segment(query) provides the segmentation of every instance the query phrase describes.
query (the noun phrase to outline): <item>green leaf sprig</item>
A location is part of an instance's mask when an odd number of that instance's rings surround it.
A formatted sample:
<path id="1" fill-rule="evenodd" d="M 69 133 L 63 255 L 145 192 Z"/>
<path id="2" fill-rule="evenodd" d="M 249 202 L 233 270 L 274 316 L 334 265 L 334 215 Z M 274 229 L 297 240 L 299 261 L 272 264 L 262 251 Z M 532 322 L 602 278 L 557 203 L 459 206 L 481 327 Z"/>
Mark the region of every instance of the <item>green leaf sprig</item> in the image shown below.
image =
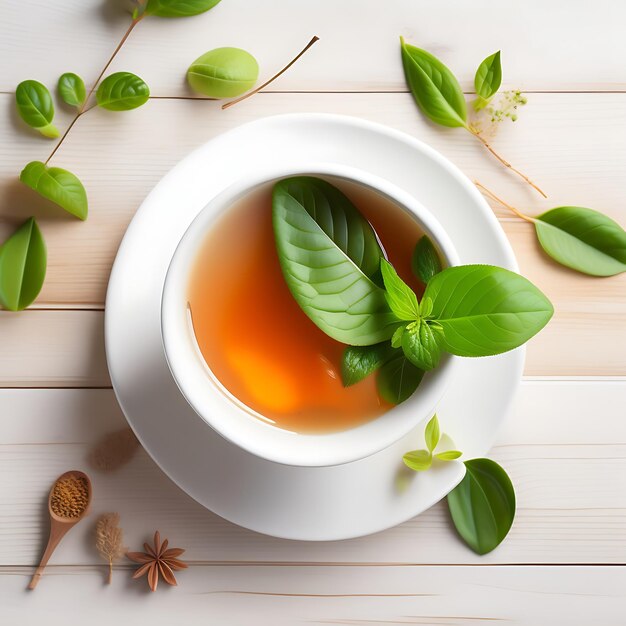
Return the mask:
<path id="1" fill-rule="evenodd" d="M 514 167 L 496 151 L 477 129 L 468 122 L 467 108 L 464 95 L 457 79 L 450 69 L 432 54 L 422 49 L 409 44 L 401 37 L 401 55 L 406 81 L 416 103 L 424 115 L 436 124 L 448 127 L 464 128 L 480 141 L 486 149 L 508 169 L 520 177 L 543 196 L 548 197 L 529 177 Z M 502 75 L 499 52 L 481 62 L 475 81 L 480 100 L 488 102 L 495 92 L 494 87 L 500 84 Z"/>
<path id="2" fill-rule="evenodd" d="M 134 0 L 131 23 L 111 56 L 88 92 L 82 77 L 70 72 L 62 74 L 57 85 L 59 96 L 67 105 L 76 107 L 76 114 L 46 160 L 29 162 L 21 171 L 20 180 L 37 193 L 83 221 L 88 216 L 88 203 L 86 191 L 80 179 L 68 170 L 48 165 L 80 117 L 96 106 L 115 111 L 126 111 L 142 105 L 149 99 L 149 88 L 141 78 L 128 72 L 117 72 L 104 78 L 105 73 L 135 27 L 145 16 L 178 17 L 198 15 L 214 7 L 221 0 Z M 0 305 L 12 310 L 22 310 L 33 301 L 39 292 L 45 276 L 46 262 L 45 244 L 36 223 L 31 218 L 2 246 L 0 255 Z M 51 95 L 46 86 L 35 80 L 25 80 L 17 86 L 15 96 L 18 113 L 24 122 L 47 138 L 56 138 L 60 133 L 53 123 L 55 110 Z M 95 92 L 96 103 L 90 106 L 90 101 Z"/>
<path id="3" fill-rule="evenodd" d="M 298 176 L 276 182 L 272 195 L 272 218 L 278 257 L 287 286 L 303 311 L 328 336 L 347 345 L 342 362 L 342 376 L 345 385 L 355 384 L 376 370 L 379 395 L 390 402 L 398 403 L 407 399 L 417 388 L 425 372 L 436 368 L 444 352 L 467 357 L 490 356 L 511 350 L 526 342 L 548 322 L 553 313 L 552 305 L 534 285 L 520 275 L 499 267 L 484 265 L 467 265 L 442 269 L 433 244 L 426 237 L 419 240 L 413 258 L 413 270 L 427 282 L 421 302 L 385 258 L 372 227 L 343 193 L 327 182 L 314 177 Z"/>
<path id="4" fill-rule="evenodd" d="M 563 206 L 551 209 L 535 217 L 530 217 L 504 201 L 477 181 L 476 186 L 486 195 L 524 220 L 533 224 L 539 243 L 545 252 L 558 263 L 581 273 L 598 277 L 606 277 L 616 275 L 626 271 L 626 232 L 619 224 L 604 214 L 588 208 L 573 206 Z"/>
<path id="5" fill-rule="evenodd" d="M 466 473 L 463 480 L 446 496 L 453 523 L 460 536 L 470 548 L 480 555 L 490 552 L 498 546 L 508 534 L 515 516 L 516 504 L 515 492 L 511 481 L 504 469 L 494 461 L 483 457 L 465 461 Z"/>
<path id="6" fill-rule="evenodd" d="M 463 454 L 459 450 L 451 449 L 442 450 L 437 451 L 437 447 L 442 440 L 442 435 L 436 413 L 427 424 L 424 435 L 427 449 L 422 449 L 416 450 L 406 453 L 403 457 L 404 464 L 409 468 L 415 471 L 427 471 L 432 465 L 433 459 L 437 459 L 441 461 L 450 461 L 459 459 Z"/>

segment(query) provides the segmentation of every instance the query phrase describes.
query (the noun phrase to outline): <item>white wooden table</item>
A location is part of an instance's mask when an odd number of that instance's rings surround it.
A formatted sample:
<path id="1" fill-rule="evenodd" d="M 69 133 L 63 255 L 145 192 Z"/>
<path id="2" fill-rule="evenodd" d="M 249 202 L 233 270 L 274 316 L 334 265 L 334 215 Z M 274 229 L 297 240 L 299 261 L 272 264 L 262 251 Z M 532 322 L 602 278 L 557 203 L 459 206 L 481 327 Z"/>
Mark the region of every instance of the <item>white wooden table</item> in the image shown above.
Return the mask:
<path id="1" fill-rule="evenodd" d="M 128 18 L 113 0 L 0 0 L 0 238 L 28 216 L 38 217 L 49 247 L 49 273 L 39 300 L 26 312 L 0 314 L 0 624 L 126 624 L 141 618 L 150 623 L 270 624 L 484 624 L 494 621 L 528 625 L 624 624 L 626 608 L 626 276 L 594 280 L 557 267 L 539 253 L 529 225 L 495 209 L 526 274 L 555 302 L 556 314 L 548 328 L 529 345 L 525 376 L 515 407 L 491 455 L 511 474 L 518 496 L 517 518 L 508 539 L 491 555 L 478 558 L 455 537 L 444 503 L 400 527 L 358 540 L 316 545 L 276 540 L 237 528 L 200 507 L 171 483 L 143 451 L 116 474 L 92 473 L 97 497 L 92 512 L 120 511 L 128 545 L 137 549 L 155 527 L 186 551 L 191 567 L 179 576 L 180 587 L 149 594 L 131 579 L 128 564 L 116 570 L 111 588 L 104 586 L 104 569 L 92 547 L 93 518 L 81 524 L 62 542 L 36 592 L 24 591 L 48 532 L 43 501 L 54 477 L 66 469 L 86 467 L 85 456 L 98 438 L 125 425 L 110 386 L 103 347 L 103 307 L 109 271 L 120 239 L 139 204 L 160 177 L 187 152 L 218 134 L 251 119 L 284 112 L 315 111 L 342 113 L 379 121 L 423 139 L 503 197 L 531 213 L 566 203 L 601 209 L 625 225 L 626 119 L 626 4 L 612 0 L 527 0 L 523 2 L 393 0 L 225 1 L 206 15 L 180 20 L 146 19 L 134 32 L 111 69 L 135 71 L 149 83 L 153 97 L 146 106 L 123 115 L 95 109 L 81 118 L 53 161 L 79 174 L 90 194 L 90 216 L 85 224 L 65 216 L 16 181 L 23 164 L 46 156 L 53 144 L 25 128 L 14 111 L 14 89 L 19 81 L 32 77 L 53 86 L 61 72 L 73 71 L 93 81 L 127 26 Z M 502 48 L 505 88 L 521 87 L 530 99 L 516 124 L 503 124 L 494 145 L 550 194 L 545 202 L 501 168 L 467 133 L 432 127 L 418 113 L 402 79 L 398 35 L 443 57 L 471 92 L 474 68 L 488 54 Z M 196 99 L 185 88 L 184 71 L 203 51 L 226 44 L 247 48 L 259 59 L 263 77 L 272 74 L 316 33 L 322 40 L 267 92 L 224 112 L 216 102 Z M 64 128 L 71 113 L 58 105 L 57 122 Z"/>

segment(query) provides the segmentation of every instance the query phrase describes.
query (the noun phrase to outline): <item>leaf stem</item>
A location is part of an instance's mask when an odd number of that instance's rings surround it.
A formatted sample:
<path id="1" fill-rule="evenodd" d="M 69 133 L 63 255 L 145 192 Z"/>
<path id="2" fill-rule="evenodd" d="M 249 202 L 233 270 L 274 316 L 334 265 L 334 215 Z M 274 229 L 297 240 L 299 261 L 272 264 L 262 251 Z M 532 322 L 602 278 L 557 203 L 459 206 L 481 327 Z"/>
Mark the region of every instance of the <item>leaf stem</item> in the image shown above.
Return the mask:
<path id="1" fill-rule="evenodd" d="M 64 141 L 72 128 L 81 116 L 96 106 L 94 105 L 86 108 L 94 92 L 101 80 L 103 76 L 137 24 L 143 19 L 143 14 L 131 20 L 131 23 L 110 57 L 101 71 L 75 116 L 44 163 L 47 165 Z"/>
<path id="2" fill-rule="evenodd" d="M 222 105 L 222 109 L 226 109 L 252 96 L 262 90 L 279 77 L 285 72 L 319 40 L 320 37 L 314 36 L 300 52 L 297 56 L 293 58 L 290 62 L 277 73 L 260 86 L 234 100 L 233 100 Z"/>
<path id="3" fill-rule="evenodd" d="M 496 152 L 490 144 L 476 129 L 471 126 L 466 126 L 467 130 L 480 141 L 487 150 L 494 156 L 506 167 L 515 173 L 525 181 L 546 199 L 547 197 L 544 191 L 535 184 L 530 178 L 514 167 L 509 162 Z"/>
<path id="4" fill-rule="evenodd" d="M 109 567 L 108 571 L 107 584 L 111 584 L 112 580 L 113 564 L 112 559 L 113 558 L 109 557 Z"/>
<path id="5" fill-rule="evenodd" d="M 478 181 L 474 181 L 474 183 L 483 194 L 490 198 L 509 210 L 522 219 L 531 223 L 535 223 L 535 219 L 522 213 L 517 209 L 511 205 L 507 203 L 497 196 Z"/>

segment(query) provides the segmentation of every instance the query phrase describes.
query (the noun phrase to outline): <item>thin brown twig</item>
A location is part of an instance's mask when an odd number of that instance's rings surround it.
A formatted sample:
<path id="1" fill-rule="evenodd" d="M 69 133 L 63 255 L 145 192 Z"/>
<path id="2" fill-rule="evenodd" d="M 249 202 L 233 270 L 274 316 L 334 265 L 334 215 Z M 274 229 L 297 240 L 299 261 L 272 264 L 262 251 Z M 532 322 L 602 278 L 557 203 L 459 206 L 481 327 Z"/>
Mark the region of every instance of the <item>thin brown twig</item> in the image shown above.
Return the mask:
<path id="1" fill-rule="evenodd" d="M 133 20 L 97 78 L 87 95 L 83 103 L 56 145 L 46 160 L 45 165 L 49 162 L 60 147 L 73 127 L 80 117 L 96 106 L 94 105 L 86 108 L 94 92 L 101 80 L 104 74 L 124 44 L 135 27 L 142 20 L 143 14 Z"/>
<path id="2" fill-rule="evenodd" d="M 297 56 L 293 58 L 290 62 L 277 73 L 260 86 L 245 94 L 236 99 L 222 105 L 222 109 L 226 109 L 254 95 L 266 87 L 279 77 L 285 72 L 315 44 L 320 39 L 315 35 L 300 52 Z"/>
<path id="3" fill-rule="evenodd" d="M 534 223 L 535 219 L 522 213 L 517 209 L 511 205 L 507 203 L 500 198 L 494 193 L 479 182 L 474 180 L 474 183 L 479 189 L 482 193 L 498 203 L 509 210 L 522 219 L 529 222 Z"/>
<path id="4" fill-rule="evenodd" d="M 488 141 L 475 129 L 471 126 L 467 126 L 467 128 L 471 134 L 477 138 L 490 153 L 494 156 L 506 167 L 518 175 L 546 199 L 547 197 L 546 193 L 539 187 L 526 175 L 514 167 L 509 162 L 496 152 Z"/>

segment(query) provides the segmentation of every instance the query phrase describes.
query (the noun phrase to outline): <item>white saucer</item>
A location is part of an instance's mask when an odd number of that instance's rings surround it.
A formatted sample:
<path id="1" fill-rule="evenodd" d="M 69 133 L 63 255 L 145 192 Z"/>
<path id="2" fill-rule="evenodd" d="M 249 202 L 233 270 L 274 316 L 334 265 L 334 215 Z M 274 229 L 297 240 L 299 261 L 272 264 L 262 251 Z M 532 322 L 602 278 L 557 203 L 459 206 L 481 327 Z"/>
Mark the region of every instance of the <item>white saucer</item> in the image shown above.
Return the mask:
<path id="1" fill-rule="evenodd" d="M 386 450 L 358 462 L 327 468 L 299 468 L 275 464 L 246 453 L 218 436 L 186 403 L 173 380 L 164 357 L 160 331 L 160 303 L 165 275 L 175 247 L 192 220 L 212 197 L 237 180 L 281 164 L 343 164 L 376 174 L 410 193 L 433 212 L 454 242 L 462 263 L 487 263 L 518 270 L 511 248 L 492 211 L 469 180 L 446 159 L 416 139 L 383 126 L 350 117 L 313 114 L 298 114 L 264 118 L 219 136 L 189 155 L 162 179 L 142 204 L 126 233 L 113 266 L 107 297 L 105 323 L 108 364 L 117 398 L 129 422 L 145 449 L 172 480 L 208 509 L 237 524 L 272 536 L 305 540 L 329 540 L 356 537 L 389 528 L 419 514 L 441 499 L 460 481 L 465 471 L 461 462 L 441 463 L 424 473 L 404 472 L 402 454 L 423 444 L 422 426 Z M 485 454 L 492 445 L 498 426 L 502 423 L 522 375 L 524 348 L 503 355 L 480 359 L 463 359 L 438 411 L 443 430 L 450 434 L 467 459 Z"/>

